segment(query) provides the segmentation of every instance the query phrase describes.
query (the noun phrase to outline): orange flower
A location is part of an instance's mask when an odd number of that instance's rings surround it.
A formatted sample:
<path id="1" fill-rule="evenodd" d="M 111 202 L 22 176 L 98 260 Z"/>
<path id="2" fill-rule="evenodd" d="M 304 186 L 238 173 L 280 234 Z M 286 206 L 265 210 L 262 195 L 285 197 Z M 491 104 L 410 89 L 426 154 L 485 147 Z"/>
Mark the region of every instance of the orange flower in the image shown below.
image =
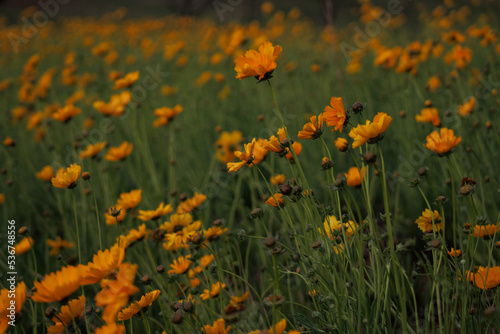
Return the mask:
<path id="1" fill-rule="evenodd" d="M 15 141 L 10 137 L 6 137 L 3 141 L 3 145 L 7 147 L 14 147 L 15 145 Z"/>
<path id="2" fill-rule="evenodd" d="M 93 256 L 93 261 L 88 263 L 86 266 L 81 266 L 82 276 L 82 285 L 87 285 L 96 283 L 107 277 L 107 276 L 115 271 L 122 263 L 124 259 L 125 253 L 125 249 L 123 245 L 115 244 L 109 249 L 103 251 L 99 250 L 98 253 Z"/>
<path id="3" fill-rule="evenodd" d="M 332 97 L 330 101 L 330 106 L 326 106 L 324 110 L 323 117 L 328 127 L 335 126 L 332 132 L 339 130 L 341 134 L 348 118 L 346 112 L 343 105 L 342 98 L 340 97 Z"/>
<path id="4" fill-rule="evenodd" d="M 462 105 L 459 106 L 458 113 L 463 117 L 469 114 L 474 110 L 476 101 L 474 97 L 472 97 Z"/>
<path id="5" fill-rule="evenodd" d="M 348 141 L 344 138 L 339 137 L 339 138 L 336 139 L 334 143 L 337 149 L 342 152 L 346 152 L 348 148 Z"/>
<path id="6" fill-rule="evenodd" d="M 298 142 L 295 142 L 292 144 L 292 148 L 296 156 L 300 155 L 300 154 L 302 150 L 302 144 Z M 293 162 L 293 155 L 290 149 L 291 148 L 287 148 L 288 152 L 285 156 L 286 158 L 292 162 Z"/>
<path id="7" fill-rule="evenodd" d="M 161 292 L 160 290 L 156 290 L 149 292 L 142 296 L 140 300 L 134 302 L 128 307 L 121 310 L 118 314 L 117 319 L 120 321 L 128 320 L 129 319 L 140 312 L 145 312 L 149 306 L 151 306 L 153 302 L 157 299 Z"/>
<path id="8" fill-rule="evenodd" d="M 203 236 L 204 236 L 206 240 L 211 241 L 215 240 L 217 238 L 228 230 L 228 228 L 224 228 L 213 226 L 203 231 Z"/>
<path id="9" fill-rule="evenodd" d="M 231 296 L 230 304 L 236 306 L 241 303 L 245 302 L 249 295 L 249 291 L 247 291 L 240 297 L 235 296 Z"/>
<path id="10" fill-rule="evenodd" d="M 270 137 L 270 139 L 265 141 L 263 147 L 267 150 L 275 153 L 279 155 L 279 156 L 283 156 L 287 153 L 286 148 L 281 145 L 281 144 L 286 138 L 286 134 L 285 129 L 287 128 L 280 128 L 278 131 L 278 137 L 274 136 L 274 135 Z"/>
<path id="11" fill-rule="evenodd" d="M 274 47 L 271 42 L 266 42 L 259 46 L 259 52 L 252 50 L 246 52 L 244 56 L 239 56 L 235 61 L 235 70 L 237 74 L 236 78 L 243 79 L 252 76 L 256 77 L 259 81 L 270 79 L 272 73 L 277 66 L 276 61 L 279 55 L 282 51 L 282 47 L 278 45 Z"/>
<path id="12" fill-rule="evenodd" d="M 50 274 L 46 275 L 42 281 L 35 281 L 34 283 L 35 291 L 31 298 L 35 302 L 49 303 L 62 300 L 70 295 L 80 287 L 82 278 L 81 270 L 77 267 L 71 266 L 65 266 L 60 270 Z"/>
<path id="13" fill-rule="evenodd" d="M 105 212 L 105 216 L 106 224 L 109 225 L 114 225 L 124 220 L 127 210 L 122 207 L 119 205 L 114 205 L 116 206 L 110 208 Z"/>
<path id="14" fill-rule="evenodd" d="M 346 178 L 346 184 L 351 187 L 359 187 L 364 180 L 364 177 L 366 173 L 366 167 L 362 167 L 362 171 L 361 169 L 363 175 L 361 175 L 360 170 L 356 167 L 351 167 L 348 171 L 348 173 L 344 173 L 344 174 Z"/>
<path id="15" fill-rule="evenodd" d="M 270 179 L 271 184 L 276 185 L 280 185 L 284 183 L 286 179 L 286 178 L 284 174 L 281 174 L 273 176 Z"/>
<path id="16" fill-rule="evenodd" d="M 47 328 L 49 334 L 57 334 L 64 333 L 68 325 L 72 324 L 73 320 L 77 321 L 77 320 L 83 316 L 85 310 L 86 300 L 85 296 L 81 295 L 78 299 L 74 299 L 68 302 L 68 305 L 62 306 L 59 313 L 52 318 L 52 320 L 55 324 Z"/>
<path id="17" fill-rule="evenodd" d="M 428 123 L 432 123 L 435 127 L 439 127 L 441 125 L 441 121 L 440 121 L 437 108 L 423 108 L 420 114 L 415 116 L 415 118 L 417 122 Z"/>
<path id="18" fill-rule="evenodd" d="M 87 145 L 85 149 L 80 152 L 79 155 L 81 159 L 90 158 L 94 158 L 107 144 L 106 140 L 105 142 L 100 142 L 95 144 L 91 144 Z"/>
<path id="19" fill-rule="evenodd" d="M 257 139 L 253 138 L 252 142 L 244 145 L 244 151 L 236 151 L 235 150 L 234 155 L 242 161 L 240 162 L 231 162 L 227 163 L 227 167 L 229 173 L 237 171 L 242 167 L 246 165 L 250 166 L 250 168 L 253 164 L 254 159 L 254 155 L 253 152 L 256 145 L 256 140 Z"/>
<path id="20" fill-rule="evenodd" d="M 171 233 L 176 232 L 183 229 L 186 226 L 190 224 L 193 220 L 192 216 L 188 213 L 183 213 L 179 214 L 177 213 L 170 216 L 170 221 L 168 221 L 162 224 L 159 228 L 166 231 L 167 233 Z"/>
<path id="21" fill-rule="evenodd" d="M 153 123 L 153 127 L 158 127 L 163 126 L 167 124 L 183 111 L 183 107 L 178 104 L 172 108 L 166 107 L 158 108 L 154 110 L 154 115 L 158 117 Z"/>
<path id="22" fill-rule="evenodd" d="M 17 256 L 21 255 L 27 252 L 31 249 L 31 245 L 32 245 L 34 241 L 32 237 L 24 237 L 21 241 L 14 245 L 15 253 L 16 257 Z"/>
<path id="23" fill-rule="evenodd" d="M 105 307 L 101 318 L 109 324 L 113 323 L 119 311 L 128 304 L 129 296 L 138 293 L 139 289 L 133 285 L 137 268 L 136 264 L 123 263 L 119 268 L 115 280 L 106 279 L 102 280 L 100 284 L 102 289 L 95 297 L 95 301 L 97 306 Z"/>
<path id="24" fill-rule="evenodd" d="M 284 203 L 283 195 L 280 193 L 275 193 L 274 195 L 269 197 L 266 201 L 265 203 L 269 205 L 271 205 L 275 207 L 280 207 L 284 206 L 285 202 Z"/>
<path id="25" fill-rule="evenodd" d="M 480 266 L 475 273 L 466 270 L 465 276 L 467 280 L 476 284 L 477 287 L 483 290 L 488 290 L 496 287 L 500 285 L 500 266 L 490 267 L 484 267 Z"/>
<path id="26" fill-rule="evenodd" d="M 436 76 L 432 76 L 428 81 L 425 87 L 429 92 L 433 92 L 438 89 L 441 85 L 441 83 L 440 79 Z"/>
<path id="27" fill-rule="evenodd" d="M 496 232 L 500 231 L 500 223 L 496 224 L 498 225 L 493 224 L 485 225 L 475 225 L 472 233 L 474 237 L 478 238 L 487 237 L 493 237 Z"/>
<path id="28" fill-rule="evenodd" d="M 200 206 L 207 199 L 207 195 L 201 194 L 195 192 L 194 195 L 178 205 L 176 213 L 187 213 L 192 211 Z"/>
<path id="29" fill-rule="evenodd" d="M 81 109 L 78 108 L 73 105 L 69 104 L 71 105 L 66 105 L 62 108 L 58 109 L 53 115 L 52 113 L 52 118 L 61 122 L 69 122 L 72 118 L 81 113 Z"/>
<path id="30" fill-rule="evenodd" d="M 161 93 L 164 95 L 171 96 L 169 95 L 174 95 L 178 93 L 178 88 L 174 86 L 173 86 L 166 85 L 161 88 Z"/>
<path id="31" fill-rule="evenodd" d="M 204 291 L 200 296 L 203 300 L 207 300 L 211 297 L 213 298 L 219 295 L 220 291 L 226 287 L 227 286 L 223 283 L 218 282 L 213 284 L 212 284 L 210 292 L 208 289 L 204 289 Z"/>
<path id="32" fill-rule="evenodd" d="M 0 290 L 0 333 L 5 333 L 9 325 L 9 323 L 12 319 L 8 316 L 12 314 L 8 307 L 11 307 L 11 302 L 14 301 L 15 302 L 14 315 L 19 314 L 25 302 L 26 298 L 26 287 L 25 283 L 21 281 L 16 285 L 15 290 L 14 296 L 12 296 L 11 290 L 6 288 Z"/>
<path id="33" fill-rule="evenodd" d="M 113 322 L 96 329 L 95 334 L 123 334 L 125 331 L 125 326 L 121 325 L 117 325 L 117 324 Z"/>
<path id="34" fill-rule="evenodd" d="M 422 231 L 426 233 L 432 232 L 433 230 L 436 232 L 440 231 L 442 228 L 441 216 L 437 210 L 435 210 L 431 213 L 430 209 L 425 209 L 422 213 L 422 214 L 415 222 Z"/>
<path id="35" fill-rule="evenodd" d="M 322 133 L 322 128 L 324 120 L 323 119 L 323 114 L 318 115 L 320 116 L 313 116 L 310 118 L 310 122 L 306 123 L 303 127 L 303 130 L 298 132 L 298 138 L 301 139 L 316 139 L 320 137 Z"/>
<path id="36" fill-rule="evenodd" d="M 451 31 L 447 33 L 443 32 L 442 35 L 442 40 L 449 43 L 450 44 L 463 43 L 465 40 L 465 36 L 460 33 L 457 31 Z"/>
<path id="37" fill-rule="evenodd" d="M 441 128 L 440 132 L 434 131 L 426 137 L 427 142 L 423 145 L 428 149 L 436 153 L 440 156 L 443 156 L 450 153 L 453 148 L 458 145 L 461 141 L 461 137 L 456 137 L 453 130 L 445 128 Z"/>
<path id="38" fill-rule="evenodd" d="M 460 250 L 456 250 L 452 247 L 448 253 L 449 256 L 457 258 L 461 257 L 462 253 L 462 251 Z"/>
<path id="39" fill-rule="evenodd" d="M 51 179 L 51 182 L 54 187 L 61 188 L 67 188 L 72 189 L 76 187 L 76 183 L 81 173 L 81 167 L 76 164 L 72 164 L 66 169 L 61 168 L 57 171 L 56 176 Z"/>
<path id="40" fill-rule="evenodd" d="M 382 134 L 386 131 L 389 125 L 392 121 L 392 117 L 388 116 L 386 113 L 380 112 L 374 117 L 373 123 L 367 120 L 365 125 L 359 125 L 355 128 L 351 129 L 349 136 L 354 139 L 354 143 L 352 144 L 352 148 L 356 148 L 368 142 L 369 143 L 377 142 L 378 140 L 382 138 Z"/>
<path id="41" fill-rule="evenodd" d="M 469 48 L 465 47 L 465 48 L 460 45 L 456 45 L 444 58 L 446 63 L 448 63 L 455 62 L 455 66 L 459 69 L 463 69 L 468 63 L 470 63 L 472 56 L 472 50 Z"/>
<path id="42" fill-rule="evenodd" d="M 122 246 L 126 248 L 132 245 L 132 244 L 141 240 L 147 235 L 148 231 L 145 224 L 143 224 L 138 227 L 138 229 L 131 229 L 126 236 L 122 235 L 121 234 L 119 238 L 117 238 L 117 242 Z"/>
<path id="43" fill-rule="evenodd" d="M 138 219 L 145 221 L 151 220 L 155 220 L 166 214 L 170 213 L 173 210 L 171 205 L 169 204 L 165 206 L 163 201 L 156 210 L 151 210 L 148 211 L 144 210 L 140 210 L 138 211 L 139 215 L 138 214 Z"/>
<path id="44" fill-rule="evenodd" d="M 63 239 L 59 236 L 58 235 L 56 240 L 47 239 L 47 243 L 51 249 L 49 252 L 49 255 L 56 256 L 60 253 L 61 248 L 72 248 L 76 247 L 74 242 L 69 242 Z"/>
<path id="45" fill-rule="evenodd" d="M 139 79 L 139 71 L 135 71 L 127 74 L 122 78 L 119 79 L 115 81 L 115 84 L 113 88 L 114 90 L 125 88 L 130 86 Z"/>
<path id="46" fill-rule="evenodd" d="M 125 141 L 118 147 L 111 147 L 108 151 L 104 158 L 109 161 L 118 161 L 123 160 L 128 156 L 131 154 L 134 145 Z"/>
<path id="47" fill-rule="evenodd" d="M 228 164 L 226 163 L 230 162 L 235 159 L 234 151 L 238 150 L 240 149 L 239 144 L 242 138 L 242 133 L 237 130 L 230 133 L 226 131 L 222 132 L 219 138 L 215 143 L 216 149 L 216 158 L 223 163 Z"/>
<path id="48" fill-rule="evenodd" d="M 179 256 L 177 260 L 173 260 L 173 263 L 169 265 L 172 269 L 168 271 L 168 274 L 175 274 L 179 275 L 185 273 L 189 268 L 192 262 L 188 259 L 192 256 L 189 254 L 186 256 Z"/>
<path id="49" fill-rule="evenodd" d="M 212 326 L 208 325 L 204 325 L 202 328 L 202 332 L 205 334 L 226 334 L 230 331 L 231 327 L 232 326 L 225 327 L 225 319 L 221 318 L 214 321 Z"/>
<path id="50" fill-rule="evenodd" d="M 126 209 L 130 209 L 134 208 L 141 202 L 142 198 L 142 190 L 140 189 L 136 189 L 138 190 L 133 190 L 127 193 L 121 193 L 119 199 L 117 200 L 117 204 L 123 208 Z"/>
<path id="51" fill-rule="evenodd" d="M 52 166 L 49 165 L 44 167 L 43 166 L 42 170 L 36 173 L 37 178 L 38 178 L 44 181 L 49 181 L 52 179 L 54 171 L 53 170 Z"/>
<path id="52" fill-rule="evenodd" d="M 124 91 L 119 94 L 112 95 L 108 104 L 103 101 L 95 101 L 92 106 L 99 112 L 104 115 L 109 116 L 118 116 L 122 115 L 124 111 L 126 106 L 128 105 L 131 100 L 132 94 L 128 91 Z"/>

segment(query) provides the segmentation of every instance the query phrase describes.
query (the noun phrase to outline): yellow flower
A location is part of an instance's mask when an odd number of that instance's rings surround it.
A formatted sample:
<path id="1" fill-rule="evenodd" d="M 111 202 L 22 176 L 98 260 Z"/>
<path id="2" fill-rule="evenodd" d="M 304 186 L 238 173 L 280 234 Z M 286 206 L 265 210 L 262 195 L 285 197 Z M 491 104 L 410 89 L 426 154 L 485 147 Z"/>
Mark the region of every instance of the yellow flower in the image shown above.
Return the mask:
<path id="1" fill-rule="evenodd" d="M 231 327 L 232 326 L 225 327 L 225 319 L 221 318 L 215 321 L 214 321 L 212 326 L 208 325 L 203 326 L 201 331 L 205 334 L 226 334 L 230 331 Z"/>
<path id="2" fill-rule="evenodd" d="M 135 71 L 127 74 L 122 78 L 116 80 L 113 89 L 117 90 L 118 89 L 126 88 L 130 86 L 139 79 L 139 71 Z"/>
<path id="3" fill-rule="evenodd" d="M 61 268 L 61 270 L 46 275 L 42 281 L 35 281 L 34 283 L 35 291 L 31 298 L 34 302 L 52 303 L 50 302 L 60 301 L 70 295 L 80 287 L 82 278 L 81 271 L 79 268 L 72 266 L 66 266 Z"/>
<path id="4" fill-rule="evenodd" d="M 61 248 L 72 248 L 76 247 L 74 242 L 69 242 L 63 239 L 59 236 L 58 235 L 56 240 L 47 239 L 47 243 L 51 249 L 49 252 L 49 255 L 56 256 L 60 253 Z"/>
<path id="5" fill-rule="evenodd" d="M 469 114 L 474 110 L 476 101 L 474 97 L 472 97 L 462 105 L 459 106 L 458 113 L 463 117 Z"/>
<path id="6" fill-rule="evenodd" d="M 347 116 L 345 111 L 341 97 L 332 97 L 330 102 L 330 106 L 326 106 L 324 110 L 323 117 L 328 127 L 335 126 L 335 127 L 331 132 L 339 130 L 341 134 L 347 120 Z"/>
<path id="7" fill-rule="evenodd" d="M 86 298 L 82 294 L 78 299 L 74 299 L 68 302 L 68 305 L 62 306 L 59 313 L 52 318 L 54 325 L 47 328 L 49 334 L 57 334 L 64 333 L 69 325 L 72 324 L 73 320 L 78 321 L 84 314 L 86 302 Z"/>
<path id="8" fill-rule="evenodd" d="M 73 105 L 65 105 L 64 107 L 59 109 L 53 114 L 52 113 L 52 118 L 61 122 L 69 122 L 72 118 L 81 113 L 81 109 L 78 108 Z"/>
<path id="9" fill-rule="evenodd" d="M 104 158 L 109 161 L 118 161 L 123 160 L 128 156 L 131 154 L 134 145 L 125 141 L 118 147 L 111 147 L 108 151 Z"/>
<path id="10" fill-rule="evenodd" d="M 227 286 L 223 283 L 218 282 L 213 284 L 212 284 L 210 292 L 208 289 L 204 289 L 204 291 L 200 296 L 203 300 L 207 300 L 211 297 L 213 298 L 219 295 L 220 291 L 226 287 Z"/>
<path id="11" fill-rule="evenodd" d="M 138 214 L 138 219 L 145 221 L 151 220 L 155 220 L 166 214 L 170 213 L 173 210 L 171 205 L 169 204 L 165 206 L 163 201 L 156 210 L 151 210 L 148 211 L 144 210 L 140 210 L 138 211 L 139 215 Z"/>
<path id="12" fill-rule="evenodd" d="M 322 128 L 324 120 L 323 121 L 324 117 L 322 113 L 318 116 L 313 116 L 310 118 L 310 122 L 306 123 L 303 127 L 303 130 L 298 132 L 298 138 L 301 139 L 316 139 L 320 137 L 322 133 Z"/>
<path id="13" fill-rule="evenodd" d="M 152 305 L 153 302 L 157 299 L 161 292 L 160 290 L 155 290 L 150 292 L 149 292 L 142 296 L 140 300 L 133 302 L 130 306 L 126 308 L 121 310 L 118 314 L 117 319 L 120 321 L 128 320 L 129 319 L 140 312 L 145 312 L 148 307 Z"/>
<path id="14" fill-rule="evenodd" d="M 342 229 L 348 239 L 355 233 L 358 228 L 358 224 L 354 221 L 350 221 L 343 223 L 339 222 L 336 217 L 332 215 L 327 217 L 324 222 L 324 232 L 322 228 L 318 228 L 319 232 L 322 234 L 326 232 L 326 234 L 329 238 L 333 240 L 335 235 L 333 234 L 337 233 L 342 236 Z"/>
<path id="15" fill-rule="evenodd" d="M 192 256 L 189 254 L 186 256 L 180 256 L 177 260 L 173 260 L 173 263 L 169 265 L 172 269 L 168 271 L 168 274 L 175 274 L 179 275 L 185 273 L 189 268 L 192 262 L 188 259 Z"/>
<path id="16" fill-rule="evenodd" d="M 76 183 L 81 173 L 81 167 L 76 164 L 72 164 L 66 169 L 61 168 L 57 171 L 56 176 L 51 179 L 51 182 L 54 187 L 61 188 L 67 188 L 71 189 L 76 187 Z"/>
<path id="17" fill-rule="evenodd" d="M 384 113 L 380 112 L 374 117 L 373 123 L 367 120 L 365 125 L 359 125 L 355 128 L 351 129 L 349 136 L 354 139 L 354 143 L 352 145 L 353 149 L 358 147 L 368 142 L 370 143 L 378 141 L 381 137 L 381 136 L 387 129 L 393 118 Z"/>
<path id="18" fill-rule="evenodd" d="M 266 42 L 259 46 L 259 52 L 253 50 L 247 51 L 244 56 L 239 56 L 235 61 L 235 70 L 237 74 L 236 78 L 240 79 L 240 80 L 251 76 L 255 77 L 260 81 L 270 79 L 272 73 L 277 66 L 276 61 L 279 55 L 282 51 L 282 47 L 277 45 L 274 48 L 271 42 Z"/>
<path id="19" fill-rule="evenodd" d="M 125 235 L 121 235 L 119 236 L 121 237 L 117 238 L 117 243 L 126 248 L 132 245 L 132 244 L 141 240 L 146 236 L 149 231 L 149 230 L 146 229 L 146 225 L 144 224 L 143 224 L 138 227 L 138 229 L 133 229 L 129 230 L 128 234 L 124 236 Z"/>
<path id="20" fill-rule="evenodd" d="M 364 177 L 366 173 L 366 167 L 362 167 L 361 172 L 360 174 L 360 170 L 357 167 L 351 167 L 348 172 L 349 173 L 344 173 L 344 174 L 346 178 L 346 184 L 351 187 L 359 187 L 364 180 Z"/>
<path id="21" fill-rule="evenodd" d="M 80 158 L 83 159 L 90 158 L 94 158 L 107 144 L 106 140 L 105 142 L 101 142 L 94 144 L 90 144 L 83 150 L 79 153 Z"/>
<path id="22" fill-rule="evenodd" d="M 478 238 L 487 237 L 493 237 L 496 232 L 500 231 L 500 223 L 496 224 L 482 225 L 475 225 L 472 233 L 474 237 Z"/>
<path id="23" fill-rule="evenodd" d="M 415 116 L 415 118 L 417 122 L 428 123 L 432 123 L 435 127 L 439 127 L 441 125 L 441 121 L 440 121 L 437 108 L 423 108 L 420 114 Z"/>
<path id="24" fill-rule="evenodd" d="M 435 210 L 431 213 L 430 209 L 426 209 L 422 212 L 422 216 L 419 217 L 415 222 L 422 231 L 426 233 L 431 232 L 434 230 L 436 232 L 441 231 L 442 227 L 441 217 L 437 210 Z"/>
<path id="25" fill-rule="evenodd" d="M 451 152 L 451 150 L 461 142 L 461 137 L 456 137 L 453 130 L 445 128 L 441 128 L 440 132 L 434 131 L 426 137 L 427 142 L 423 145 L 428 149 L 436 153 L 440 156 L 443 156 Z"/>
<path id="26" fill-rule="evenodd" d="M 54 174 L 54 172 L 52 166 L 48 165 L 44 167 L 43 166 L 42 170 L 36 173 L 37 178 L 38 178 L 44 181 L 50 181 L 52 178 Z"/>

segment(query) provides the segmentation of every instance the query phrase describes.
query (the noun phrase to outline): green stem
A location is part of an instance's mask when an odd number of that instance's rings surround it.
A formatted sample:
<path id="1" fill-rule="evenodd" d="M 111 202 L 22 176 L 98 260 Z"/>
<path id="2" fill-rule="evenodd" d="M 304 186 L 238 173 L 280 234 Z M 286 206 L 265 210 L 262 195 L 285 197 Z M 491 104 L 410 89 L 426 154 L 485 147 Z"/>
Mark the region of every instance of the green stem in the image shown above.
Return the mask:
<path id="1" fill-rule="evenodd" d="M 82 263 L 81 252 L 80 240 L 79 231 L 78 221 L 77 217 L 76 202 L 76 197 L 75 192 L 76 191 L 72 190 L 73 196 L 74 211 L 75 219 L 75 223 L 77 239 L 78 255 L 80 264 Z"/>
<path id="2" fill-rule="evenodd" d="M 99 249 L 101 250 L 103 249 L 102 242 L 101 232 L 100 219 L 99 213 L 97 205 L 97 202 L 95 194 L 92 183 L 89 179 L 89 181 L 94 200 L 94 203 L 97 220 L 98 233 L 99 239 Z"/>

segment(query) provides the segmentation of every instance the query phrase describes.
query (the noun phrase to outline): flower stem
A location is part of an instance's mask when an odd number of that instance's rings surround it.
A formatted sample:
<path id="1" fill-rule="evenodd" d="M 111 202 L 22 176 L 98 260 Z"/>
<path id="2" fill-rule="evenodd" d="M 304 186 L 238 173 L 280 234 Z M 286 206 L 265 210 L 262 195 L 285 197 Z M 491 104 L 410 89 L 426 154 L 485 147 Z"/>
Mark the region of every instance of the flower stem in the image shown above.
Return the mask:
<path id="1" fill-rule="evenodd" d="M 97 220 L 98 233 L 99 239 L 99 249 L 101 250 L 103 249 L 102 244 L 101 230 L 99 213 L 97 205 L 97 202 L 94 190 L 93 191 L 93 186 L 91 181 L 89 180 L 90 185 L 94 200 L 94 203 Z"/>
<path id="2" fill-rule="evenodd" d="M 81 249 L 80 242 L 79 229 L 77 216 L 76 203 L 76 197 L 75 192 L 76 191 L 72 190 L 73 196 L 74 212 L 75 218 L 75 222 L 77 239 L 78 255 L 79 259 L 79 263 L 83 262 L 82 261 L 81 256 Z"/>

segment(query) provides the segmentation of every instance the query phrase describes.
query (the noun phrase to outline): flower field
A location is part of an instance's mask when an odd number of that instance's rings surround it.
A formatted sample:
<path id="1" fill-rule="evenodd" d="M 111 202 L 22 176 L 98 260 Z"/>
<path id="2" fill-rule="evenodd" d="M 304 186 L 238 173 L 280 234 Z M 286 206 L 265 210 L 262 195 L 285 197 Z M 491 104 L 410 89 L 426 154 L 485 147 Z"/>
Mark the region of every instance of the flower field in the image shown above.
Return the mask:
<path id="1" fill-rule="evenodd" d="M 214 1 L 211 15 L 189 16 L 131 17 L 124 7 L 97 17 L 50 16 L 45 7 L 26 7 L 15 23 L 0 15 L 0 206 L 1 230 L 0 333 L 253 333 L 497 333 L 500 329 L 500 60 L 499 4 L 489 0 L 412 2 L 358 0 L 338 8 L 323 7 L 325 22 L 317 22 L 302 8 L 258 1 L 254 20 L 229 20 L 241 2 Z"/>

